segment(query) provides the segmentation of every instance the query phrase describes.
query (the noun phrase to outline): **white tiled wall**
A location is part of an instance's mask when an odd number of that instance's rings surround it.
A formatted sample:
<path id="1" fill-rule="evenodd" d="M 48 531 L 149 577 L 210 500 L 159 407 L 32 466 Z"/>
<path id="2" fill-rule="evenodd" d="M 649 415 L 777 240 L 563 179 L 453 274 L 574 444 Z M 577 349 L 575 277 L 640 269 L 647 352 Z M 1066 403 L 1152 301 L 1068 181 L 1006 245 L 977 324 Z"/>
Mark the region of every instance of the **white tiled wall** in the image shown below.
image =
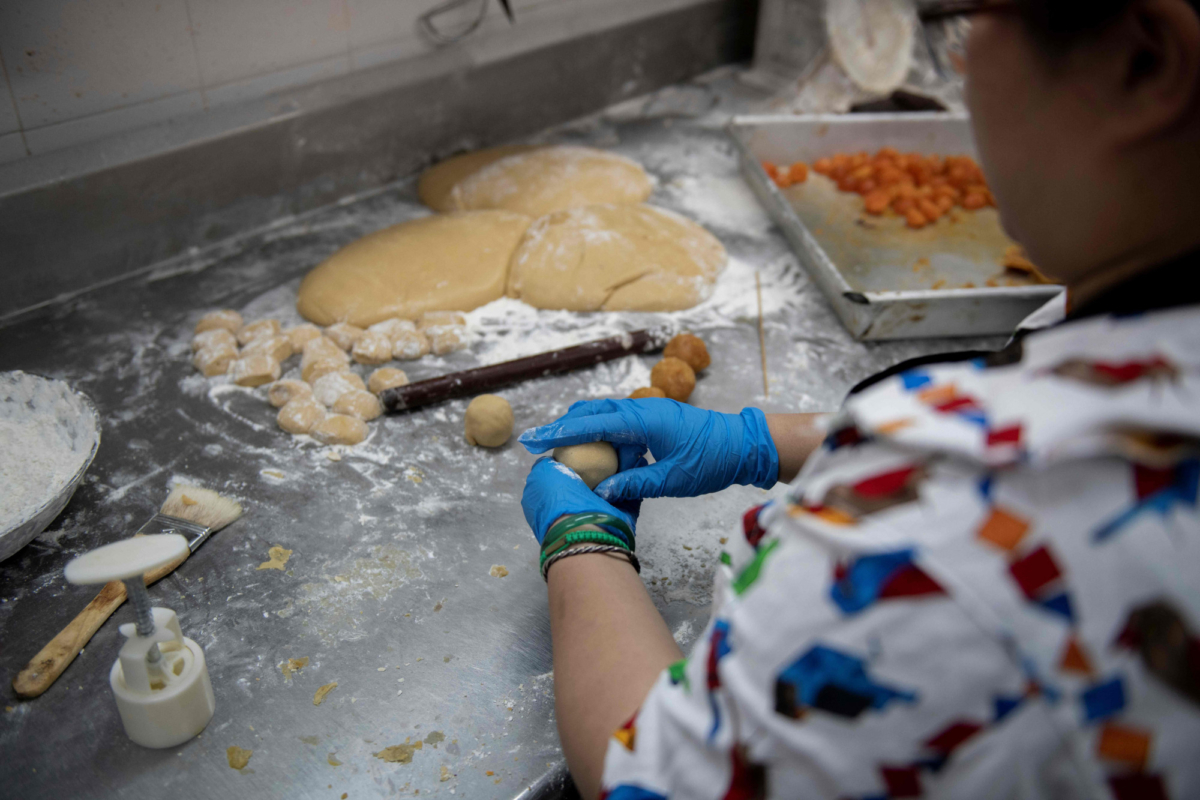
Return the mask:
<path id="1" fill-rule="evenodd" d="M 0 86 L 0 164 L 78 146 L 151 125 L 201 115 L 219 106 L 260 98 L 277 91 L 428 53 L 433 48 L 416 33 L 417 17 L 442 0 L 29 0 L 0 3 L 0 57 L 4 81 Z M 475 51 L 475 58 L 497 57 L 704 0 L 512 0 L 518 26 L 510 28 L 496 0 L 490 2 L 486 22 L 464 47 Z"/>

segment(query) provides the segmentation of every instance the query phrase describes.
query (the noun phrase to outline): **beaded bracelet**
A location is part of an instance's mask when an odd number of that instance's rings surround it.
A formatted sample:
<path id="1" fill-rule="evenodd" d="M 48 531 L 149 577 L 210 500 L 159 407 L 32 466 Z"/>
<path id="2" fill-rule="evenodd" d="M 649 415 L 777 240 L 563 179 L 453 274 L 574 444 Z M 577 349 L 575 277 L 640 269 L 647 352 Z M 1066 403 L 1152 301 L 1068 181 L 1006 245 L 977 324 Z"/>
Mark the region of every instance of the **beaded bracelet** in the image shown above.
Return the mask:
<path id="1" fill-rule="evenodd" d="M 546 560 L 558 552 L 574 544 L 587 543 L 596 543 L 617 546 L 629 551 L 627 543 L 619 537 L 608 533 L 596 531 L 576 531 L 565 535 L 549 549 L 543 551 L 540 557 L 540 563 L 544 564 Z"/>
<path id="2" fill-rule="evenodd" d="M 626 557 L 630 564 L 634 568 L 636 573 L 640 574 L 640 562 L 635 554 L 626 548 L 613 545 L 590 545 L 583 547 L 562 550 L 549 557 L 541 567 L 542 576 L 544 580 L 548 582 L 548 573 L 551 566 L 560 560 L 573 556 L 594 553 L 614 553 Z"/>
<path id="3" fill-rule="evenodd" d="M 635 539 L 632 528 L 622 520 L 610 514 L 595 512 L 568 515 L 552 526 L 548 531 L 542 542 L 543 551 L 558 541 L 562 536 L 586 525 L 594 525 L 608 529 L 615 529 L 616 533 L 610 530 L 613 535 L 623 535 L 630 549 L 635 549 Z"/>

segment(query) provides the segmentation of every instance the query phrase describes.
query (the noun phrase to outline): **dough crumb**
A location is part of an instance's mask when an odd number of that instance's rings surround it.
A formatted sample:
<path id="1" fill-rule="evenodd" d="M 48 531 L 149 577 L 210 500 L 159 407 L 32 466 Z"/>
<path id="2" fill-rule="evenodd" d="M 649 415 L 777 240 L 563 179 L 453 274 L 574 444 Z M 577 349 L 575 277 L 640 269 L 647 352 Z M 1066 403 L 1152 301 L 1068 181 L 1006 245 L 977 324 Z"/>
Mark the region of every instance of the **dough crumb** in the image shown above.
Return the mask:
<path id="1" fill-rule="evenodd" d="M 229 767 L 236 770 L 244 769 L 248 764 L 253 754 L 253 750 L 241 748 L 235 745 L 227 748 L 226 754 Z"/>
<path id="2" fill-rule="evenodd" d="M 309 662 L 309 657 L 302 657 L 298 658 L 292 658 L 280 663 L 279 667 L 285 679 L 290 679 L 293 673 L 301 671 Z"/>
<path id="3" fill-rule="evenodd" d="M 391 746 L 373 754 L 375 757 L 390 763 L 402 763 L 406 764 L 412 762 L 414 752 L 423 749 L 423 744 L 420 740 L 413 744 L 409 744 L 411 737 L 402 744 Z"/>
<path id="4" fill-rule="evenodd" d="M 313 706 L 319 706 L 328 694 L 338 687 L 338 682 L 334 681 L 318 688 L 313 697 Z"/>
<path id="5" fill-rule="evenodd" d="M 506 567 L 502 565 L 493 565 L 490 569 L 489 573 L 491 577 L 495 577 L 500 578 L 508 576 L 509 573 Z"/>
<path id="6" fill-rule="evenodd" d="M 269 560 L 261 563 L 255 570 L 262 570 L 269 569 L 283 571 L 293 552 L 278 545 L 270 548 L 268 552 L 269 556 Z"/>
<path id="7" fill-rule="evenodd" d="M 423 739 L 424 743 L 432 745 L 436 748 L 437 744 L 444 742 L 445 736 L 441 731 L 433 730 Z"/>
<path id="8" fill-rule="evenodd" d="M 448 769 L 444 764 L 440 768 L 440 775 L 439 782 L 446 782 L 450 780 L 451 775 Z"/>
<path id="9" fill-rule="evenodd" d="M 332 752 L 327 755 L 327 762 L 329 765 L 334 767 L 341 766 L 343 762 L 342 762 L 336 758 L 336 753 Z"/>

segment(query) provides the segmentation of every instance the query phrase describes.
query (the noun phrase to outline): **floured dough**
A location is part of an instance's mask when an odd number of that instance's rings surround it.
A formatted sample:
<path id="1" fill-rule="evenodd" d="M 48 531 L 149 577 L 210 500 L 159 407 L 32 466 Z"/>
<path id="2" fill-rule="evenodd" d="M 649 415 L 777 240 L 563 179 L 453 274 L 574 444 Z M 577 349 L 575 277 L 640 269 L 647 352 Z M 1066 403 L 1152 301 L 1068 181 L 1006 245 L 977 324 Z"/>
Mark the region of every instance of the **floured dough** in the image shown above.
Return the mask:
<path id="1" fill-rule="evenodd" d="M 237 385 L 249 387 L 255 387 L 280 379 L 281 369 L 279 362 L 269 355 L 264 353 L 249 353 L 229 365 L 228 373 L 232 381 Z"/>
<path id="2" fill-rule="evenodd" d="M 350 351 L 355 343 L 359 341 L 365 332 L 361 327 L 345 322 L 340 322 L 329 326 L 323 334 L 335 344 L 344 351 Z"/>
<path id="3" fill-rule="evenodd" d="M 288 336 L 281 334 L 274 336 L 264 336 L 251 340 L 243 349 L 243 356 L 259 353 L 266 354 L 281 363 L 290 358 L 293 353 L 293 348 L 291 340 Z"/>
<path id="4" fill-rule="evenodd" d="M 281 331 L 281 326 L 278 320 L 274 319 L 266 319 L 259 321 L 247 324 L 237 331 L 237 337 L 240 344 L 245 345 L 254 340 L 263 337 L 280 335 Z"/>
<path id="5" fill-rule="evenodd" d="M 382 367 L 374 371 L 370 376 L 367 382 L 368 391 L 378 394 L 387 389 L 407 385 L 409 380 L 405 372 L 399 369 L 388 367 Z"/>
<path id="6" fill-rule="evenodd" d="M 333 414 L 316 424 L 308 433 L 323 444 L 336 444 L 353 445 L 362 442 L 368 434 L 368 427 L 365 422 L 355 417 L 339 414 Z"/>
<path id="7" fill-rule="evenodd" d="M 464 179 L 495 162 L 508 156 L 533 150 L 536 146 L 526 145 L 506 145 L 471 152 L 452 157 L 435 165 L 423 173 L 418 184 L 418 194 L 421 202 L 439 212 L 447 212 L 455 210 L 450 197 L 453 188 Z"/>
<path id="8" fill-rule="evenodd" d="M 302 368 L 311 362 L 322 359 L 334 359 L 349 364 L 350 356 L 332 340 L 323 336 L 311 340 L 303 346 L 301 364 Z"/>
<path id="9" fill-rule="evenodd" d="M 349 372 L 334 372 L 321 377 L 313 383 L 313 393 L 316 400 L 326 406 L 332 406 L 342 394 L 358 389 L 365 390 L 365 384 L 357 374 Z"/>
<path id="10" fill-rule="evenodd" d="M 727 256 L 722 244 L 702 227 L 675 214 L 646 205 L 634 206 L 606 205 L 563 211 L 540 218 L 531 226 L 513 257 L 507 293 L 538 308 L 580 311 L 668 311 L 688 309 L 707 298 L 717 277 L 726 264 Z"/>
<path id="11" fill-rule="evenodd" d="M 606 151 L 576 146 L 555 146 L 512 155 L 494 162 L 459 182 L 450 193 L 450 204 L 455 210 L 503 209 L 537 217 L 557 211 L 595 204 L 636 204 L 648 199 L 652 190 L 652 183 L 643 169 L 636 162 Z"/>
<path id="12" fill-rule="evenodd" d="M 243 325 L 243 318 L 237 311 L 226 309 L 207 313 L 199 320 L 194 329 L 195 334 L 214 329 L 224 329 L 236 334 Z"/>
<path id="13" fill-rule="evenodd" d="M 364 389 L 354 389 L 340 395 L 331 406 L 333 413 L 349 415 L 365 421 L 373 420 L 382 414 L 383 409 L 379 399 L 372 393 Z"/>
<path id="14" fill-rule="evenodd" d="M 220 344 L 215 346 L 203 348 L 197 352 L 193 358 L 193 364 L 206 378 L 226 374 L 230 365 L 238 358 L 238 351 L 235 345 Z"/>
<path id="15" fill-rule="evenodd" d="M 284 330 L 284 335 L 288 336 L 293 346 L 294 352 L 298 353 L 302 352 L 305 345 L 310 341 L 322 337 L 321 329 L 310 323 L 304 323 Z"/>
<path id="16" fill-rule="evenodd" d="M 323 326 L 342 321 L 363 327 L 393 317 L 414 319 L 426 311 L 444 309 L 470 310 L 503 296 L 509 260 L 531 220 L 526 216 L 505 211 L 477 211 L 433 216 L 406 222 L 375 232 L 338 251 L 306 276 L 299 289 L 298 310 L 306 318 Z"/>
<path id="17" fill-rule="evenodd" d="M 408 331 L 413 331 L 417 329 L 416 325 L 413 321 L 396 318 L 391 318 L 374 324 L 368 328 L 368 332 L 381 333 L 386 336 L 389 340 L 394 340 L 401 332 Z"/>
<path id="18" fill-rule="evenodd" d="M 512 409 L 508 401 L 496 395 L 486 394 L 475 397 L 468 406 L 464 416 L 465 439 L 472 445 L 492 448 L 502 446 L 511 436 L 514 424 L 514 417 Z"/>
<path id="19" fill-rule="evenodd" d="M 328 358 L 320 358 L 302 367 L 301 376 L 304 381 L 310 384 L 314 384 L 321 378 L 331 373 L 350 371 L 348 365 L 336 359 Z"/>
<path id="20" fill-rule="evenodd" d="M 399 332 L 393 341 L 393 347 L 392 354 L 395 359 L 405 361 L 418 359 L 430 353 L 431 343 L 424 333 L 415 330 Z"/>
<path id="21" fill-rule="evenodd" d="M 224 346 L 237 347 L 237 341 L 236 336 L 226 328 L 211 328 L 193 336 L 192 349 L 194 353 L 203 349 Z"/>
<path id="22" fill-rule="evenodd" d="M 615 450 L 611 444 L 602 441 L 555 448 L 553 452 L 553 458 L 576 472 L 589 488 L 594 490 L 599 483 L 616 473 L 618 466 L 618 458 Z"/>
<path id="23" fill-rule="evenodd" d="M 369 365 L 376 365 L 384 363 L 392 359 L 392 351 L 393 347 L 391 339 L 385 334 L 381 332 L 367 331 L 354 344 L 352 350 L 353 359 L 359 363 Z"/>
<path id="24" fill-rule="evenodd" d="M 324 407 L 311 397 L 293 399 L 284 404 L 277 416 L 277 424 L 284 431 L 294 435 L 307 434 L 319 422 L 325 418 L 326 414 Z"/>
<path id="25" fill-rule="evenodd" d="M 268 398 L 272 406 L 279 408 L 296 398 L 312 398 L 312 389 L 307 383 L 292 379 L 275 381 L 268 389 Z"/>
<path id="26" fill-rule="evenodd" d="M 429 339 L 431 352 L 436 355 L 443 355 L 466 348 L 468 341 L 466 329 L 462 327 L 448 327 L 429 333 Z"/>

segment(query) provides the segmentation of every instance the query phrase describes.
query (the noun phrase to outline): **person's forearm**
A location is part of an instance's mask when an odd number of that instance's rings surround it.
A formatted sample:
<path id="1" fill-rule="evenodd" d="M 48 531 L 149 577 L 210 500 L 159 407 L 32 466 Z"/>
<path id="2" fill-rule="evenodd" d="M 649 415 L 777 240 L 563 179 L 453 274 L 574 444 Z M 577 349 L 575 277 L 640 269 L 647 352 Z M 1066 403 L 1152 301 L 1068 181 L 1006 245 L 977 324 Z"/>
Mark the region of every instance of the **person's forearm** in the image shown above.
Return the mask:
<path id="1" fill-rule="evenodd" d="M 789 483 L 795 478 L 812 452 L 819 448 L 825 435 L 814 422 L 825 414 L 809 413 L 795 414 L 766 414 L 767 424 L 779 456 L 779 482 Z"/>
<path id="2" fill-rule="evenodd" d="M 598 796 L 608 738 L 636 712 L 661 671 L 683 656 L 635 570 L 623 556 L 602 553 L 578 555 L 556 561 L 549 571 L 549 607 L 553 648 L 555 703 L 560 737 L 569 769 L 584 799 Z"/>

